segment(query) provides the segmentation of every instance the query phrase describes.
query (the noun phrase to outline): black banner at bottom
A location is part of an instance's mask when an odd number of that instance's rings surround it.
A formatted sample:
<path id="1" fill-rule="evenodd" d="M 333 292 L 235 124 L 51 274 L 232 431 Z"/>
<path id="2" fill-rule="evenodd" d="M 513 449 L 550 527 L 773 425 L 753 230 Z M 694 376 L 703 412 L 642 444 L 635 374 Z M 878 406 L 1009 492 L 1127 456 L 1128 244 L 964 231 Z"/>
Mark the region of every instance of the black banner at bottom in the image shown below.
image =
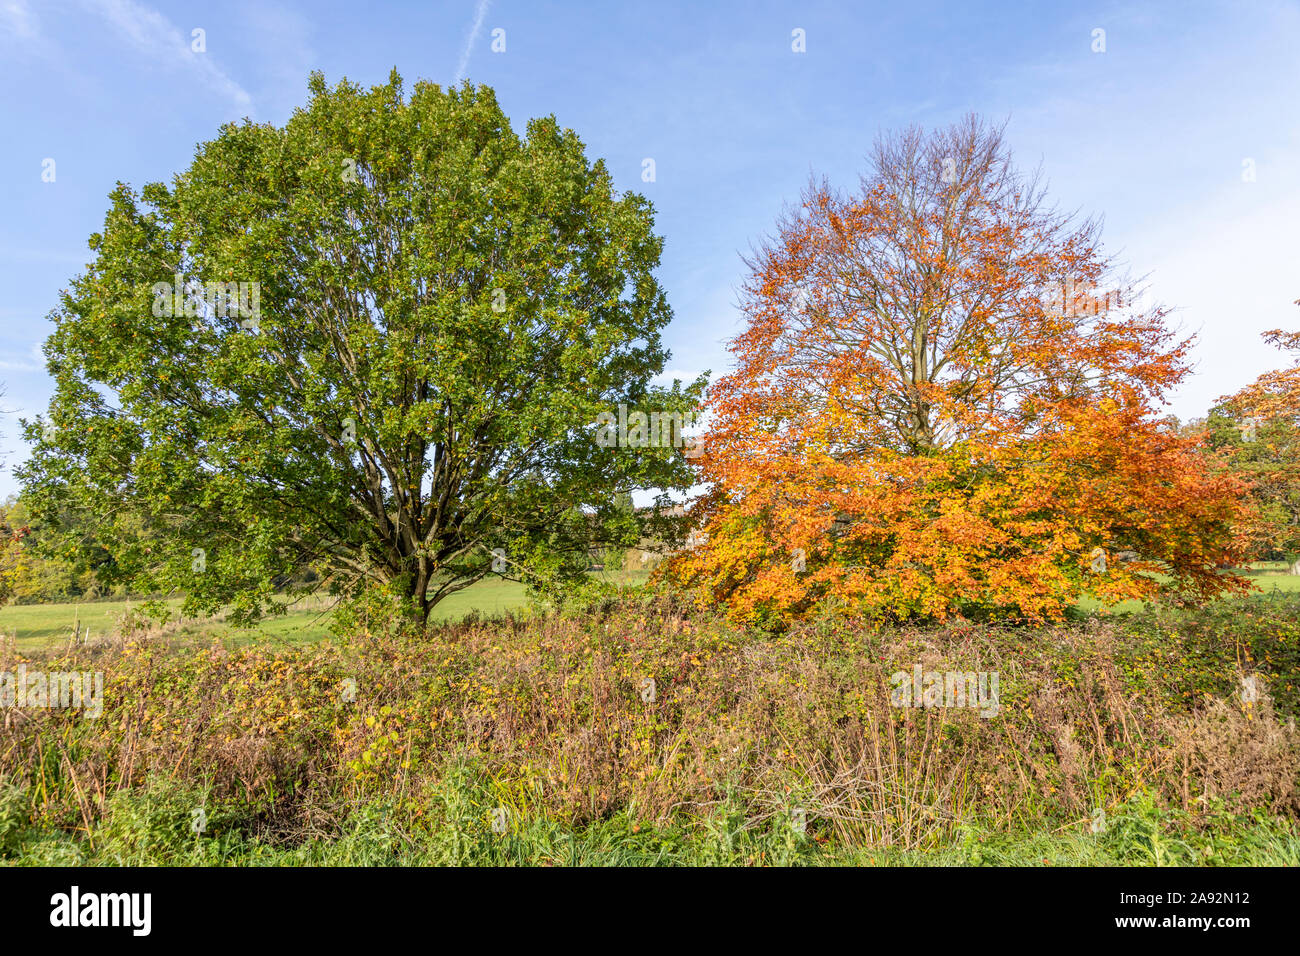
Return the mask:
<path id="1" fill-rule="evenodd" d="M 826 928 L 851 918 L 860 929 L 929 926 L 941 939 L 963 930 L 1055 931 L 1058 939 L 1124 938 L 1183 940 L 1194 933 L 1223 944 L 1262 931 L 1275 935 L 1293 927 L 1300 879 L 1294 869 L 997 869 L 977 868 L 712 871 L 708 870 L 484 869 L 445 871 L 414 869 L 0 869 L 8 943 L 36 937 L 114 938 L 127 944 L 242 941 L 339 944 L 374 940 L 388 926 L 413 928 L 425 922 L 448 926 L 472 922 L 496 937 L 515 933 L 538 940 L 538 932 L 634 931 L 651 939 L 685 918 L 698 929 L 713 924 L 719 937 L 733 944 L 739 936 L 767 934 L 774 922 L 825 921 Z"/>

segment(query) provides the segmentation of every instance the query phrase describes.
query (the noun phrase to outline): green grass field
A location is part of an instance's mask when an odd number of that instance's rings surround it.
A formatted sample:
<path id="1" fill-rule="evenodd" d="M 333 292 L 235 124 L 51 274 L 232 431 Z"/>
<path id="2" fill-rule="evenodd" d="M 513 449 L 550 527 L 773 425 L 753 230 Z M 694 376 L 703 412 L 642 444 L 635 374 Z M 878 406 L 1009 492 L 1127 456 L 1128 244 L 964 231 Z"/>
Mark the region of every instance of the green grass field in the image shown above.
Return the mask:
<path id="1" fill-rule="evenodd" d="M 13 605 L 0 608 L 0 635 L 14 638 L 19 649 L 33 650 L 69 642 L 75 623 L 90 640 L 114 633 L 123 614 L 142 603 L 138 600 L 115 600 L 77 603 L 57 603 L 38 605 Z M 250 641 L 295 643 L 316 641 L 330 636 L 331 601 L 325 597 L 303 599 L 282 614 L 266 619 L 254 628 L 240 629 L 230 625 L 221 617 L 177 621 L 176 634 L 182 639 L 223 640 L 236 646 Z M 486 617 L 527 608 L 530 598 L 525 585 L 495 578 L 481 581 L 448 597 L 432 611 L 431 620 L 437 622 L 461 619 L 474 611 Z M 602 579 L 627 583 L 641 583 L 648 577 L 647 571 L 601 573 Z M 181 600 L 177 598 L 164 602 L 177 614 Z"/>
<path id="2" fill-rule="evenodd" d="M 68 641 L 75 622 L 79 622 L 83 633 L 89 628 L 91 639 L 113 633 L 121 616 L 140 601 L 115 600 L 74 604 L 16 605 L 0 608 L 0 635 L 13 636 L 21 649 L 36 649 Z M 309 642 L 329 637 L 330 605 L 324 598 L 305 599 L 281 616 L 269 618 L 253 629 L 239 629 L 227 624 L 221 617 L 179 621 L 178 634 L 181 638 L 209 639 L 220 638 L 233 644 L 257 641 Z M 433 610 L 432 621 L 458 620 L 475 611 L 485 616 L 526 608 L 530 599 L 525 587 L 515 582 L 495 579 L 480 582 L 447 598 Z M 1259 591 L 1300 592 L 1300 576 L 1285 574 L 1284 564 L 1257 564 L 1250 575 Z M 1113 613 L 1141 610 L 1143 602 L 1128 601 L 1106 608 Z M 646 572 L 628 572 L 616 576 L 630 584 L 646 579 Z M 1100 601 L 1084 598 L 1078 608 L 1087 612 L 1102 609 Z M 180 609 L 180 598 L 166 602 L 172 609 Z"/>
<path id="3" fill-rule="evenodd" d="M 1253 582 L 1256 589 L 1262 593 L 1283 592 L 1300 592 L 1300 576 L 1288 574 L 1286 564 L 1282 562 L 1259 562 L 1252 565 L 1252 570 L 1244 574 Z M 1136 612 L 1142 609 L 1147 602 L 1131 600 L 1107 606 L 1093 598 L 1083 598 L 1078 603 L 1079 609 L 1086 612 L 1105 610 L 1112 613 Z"/>
<path id="4" fill-rule="evenodd" d="M 0 634 L 15 637 L 19 648 L 34 649 L 68 641 L 75 623 L 79 621 L 83 634 L 89 629 L 89 640 L 113 633 L 124 613 L 139 605 L 139 601 L 114 600 L 73 604 L 17 605 L 0 608 Z M 221 617 L 178 621 L 178 636 L 209 639 L 220 638 L 234 644 L 257 641 L 309 642 L 329 637 L 331 603 L 325 598 L 308 598 L 289 608 L 284 614 L 269 618 L 252 629 L 234 628 Z M 529 603 L 525 586 L 509 581 L 491 580 L 480 582 L 447 598 L 435 608 L 431 619 L 438 621 L 459 619 L 473 611 L 490 615 L 523 608 Z M 175 614 L 181 606 L 180 598 L 166 601 Z"/>

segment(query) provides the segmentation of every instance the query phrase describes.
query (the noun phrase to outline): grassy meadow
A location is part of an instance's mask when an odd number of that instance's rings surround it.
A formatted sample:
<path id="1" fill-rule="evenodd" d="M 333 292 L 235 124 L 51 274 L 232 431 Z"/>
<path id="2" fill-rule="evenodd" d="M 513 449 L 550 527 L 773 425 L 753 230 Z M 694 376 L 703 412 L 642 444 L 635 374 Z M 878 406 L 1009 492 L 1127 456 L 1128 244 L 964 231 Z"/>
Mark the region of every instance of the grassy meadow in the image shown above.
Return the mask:
<path id="1" fill-rule="evenodd" d="M 114 635 L 123 616 L 141 604 L 139 600 L 102 600 L 73 603 L 11 605 L 0 608 L 0 636 L 11 638 L 20 650 L 53 649 L 68 643 L 76 625 L 88 641 Z M 177 619 L 182 599 L 174 598 L 164 601 L 174 615 L 166 630 L 176 640 L 203 642 L 217 640 L 233 645 L 251 643 L 309 643 L 330 637 L 332 599 L 315 595 L 286 606 L 285 613 L 267 618 L 252 628 L 237 628 L 226 623 L 223 617 Z M 495 578 L 486 579 L 448 597 L 435 608 L 429 620 L 435 624 L 460 620 L 472 614 L 487 617 L 526 611 L 532 602 L 526 586 L 513 581 Z M 597 580 L 627 584 L 643 583 L 649 574 L 643 571 L 593 572 Z"/>
<path id="2" fill-rule="evenodd" d="M 83 635 L 89 628 L 89 638 L 112 636 L 121 618 L 141 601 L 104 600 L 78 603 L 57 603 L 34 605 L 11 605 L 0 609 L 0 634 L 12 637 L 20 648 L 37 649 L 69 642 L 74 626 L 79 622 Z M 288 606 L 283 614 L 268 617 L 253 628 L 237 628 L 226 623 L 222 617 L 174 619 L 168 630 L 183 639 L 204 640 L 218 639 L 236 644 L 260 641 L 283 643 L 313 642 L 330 636 L 331 600 L 322 596 L 305 598 Z M 435 622 L 460 619 L 473 612 L 490 616 L 523 609 L 529 601 L 525 587 L 515 582 L 496 579 L 481 581 L 449 597 L 436 607 L 430 618 Z M 181 598 L 172 598 L 164 601 L 176 616 L 179 612 Z"/>
<path id="3" fill-rule="evenodd" d="M 35 650 L 66 644 L 76 624 L 92 639 L 112 635 L 120 619 L 140 602 L 120 600 L 0 606 L 0 636 L 12 638 L 20 649 Z M 253 628 L 236 628 L 225 623 L 222 617 L 178 620 L 168 628 L 178 639 L 202 641 L 219 640 L 234 644 L 257 642 L 293 643 L 318 641 L 330 636 L 331 601 L 323 597 L 309 597 L 290 605 L 283 615 L 271 616 Z M 486 617 L 527 610 L 531 602 L 526 588 L 519 583 L 494 578 L 483 580 L 449 597 L 435 608 L 430 618 L 433 623 L 455 622 L 473 613 Z M 1287 574 L 1283 562 L 1255 563 L 1248 574 L 1259 593 L 1300 593 L 1300 576 Z M 1144 602 L 1128 601 L 1106 607 L 1092 598 L 1084 598 L 1076 605 L 1083 612 L 1130 613 L 1144 609 Z M 649 573 L 642 571 L 593 573 L 598 580 L 628 584 L 644 583 Z M 181 602 L 178 597 L 165 602 L 177 615 Z"/>

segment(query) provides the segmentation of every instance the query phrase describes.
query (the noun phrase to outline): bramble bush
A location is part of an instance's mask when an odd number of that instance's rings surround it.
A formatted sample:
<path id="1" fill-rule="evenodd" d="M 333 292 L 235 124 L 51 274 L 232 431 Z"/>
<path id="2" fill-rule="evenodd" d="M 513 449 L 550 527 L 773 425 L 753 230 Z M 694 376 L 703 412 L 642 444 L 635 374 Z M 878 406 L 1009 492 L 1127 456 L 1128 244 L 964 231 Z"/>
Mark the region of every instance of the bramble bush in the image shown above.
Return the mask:
<path id="1" fill-rule="evenodd" d="M 1300 739 L 1296 726 L 1300 600 L 1258 597 L 1197 609 L 1167 610 L 1032 629 L 970 624 L 878 627 L 828 616 L 775 635 L 736 627 L 673 596 L 633 592 L 541 617 L 474 620 L 424 631 L 407 624 L 361 627 L 346 641 L 280 648 L 177 647 L 155 633 L 27 661 L 50 670 L 103 670 L 104 715 L 92 720 L 74 710 L 8 711 L 0 737 L 0 854 L 27 859 L 60 833 L 93 854 L 112 844 L 122 859 L 217 853 L 249 839 L 284 851 L 345 839 L 361 859 L 414 851 L 410 841 L 479 859 L 493 839 L 490 812 L 501 807 L 511 827 L 574 835 L 632 826 L 686 841 L 759 841 L 739 856 L 769 861 L 787 838 L 842 850 L 928 851 L 956 845 L 972 827 L 992 835 L 1047 828 L 1085 834 L 1098 809 L 1110 815 L 1140 799 L 1196 827 L 1216 813 L 1266 819 L 1281 834 L 1293 833 L 1300 810 Z M 1000 713 L 990 720 L 968 707 L 913 709 L 890 706 L 890 676 L 920 663 L 926 671 L 996 671 L 1000 676 Z M 200 839 L 186 829 L 194 807 L 203 807 L 209 827 Z M 1241 697 L 1244 675 L 1257 675 L 1258 699 Z"/>

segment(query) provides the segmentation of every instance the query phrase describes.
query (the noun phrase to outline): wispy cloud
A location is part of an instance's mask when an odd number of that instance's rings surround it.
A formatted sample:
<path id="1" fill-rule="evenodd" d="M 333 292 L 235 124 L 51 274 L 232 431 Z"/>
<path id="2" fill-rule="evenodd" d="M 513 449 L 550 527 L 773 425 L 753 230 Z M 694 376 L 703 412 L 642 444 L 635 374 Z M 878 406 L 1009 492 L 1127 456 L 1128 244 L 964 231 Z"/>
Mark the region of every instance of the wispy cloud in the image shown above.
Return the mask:
<path id="1" fill-rule="evenodd" d="M 116 30 L 142 53 L 157 63 L 191 71 L 209 88 L 233 100 L 241 106 L 251 106 L 251 96 L 218 66 L 210 53 L 196 53 L 191 48 L 191 38 L 160 13 L 132 0 L 84 0 L 86 6 L 103 16 Z"/>
<path id="2" fill-rule="evenodd" d="M 46 371 L 46 359 L 42 350 L 42 342 L 30 343 L 27 355 L 23 355 L 21 351 L 17 350 L 0 349 L 0 370 L 9 372 L 30 373 L 42 373 Z M 11 354 L 14 357 L 3 357 Z"/>
<path id="3" fill-rule="evenodd" d="M 464 77 L 489 6 L 491 0 L 479 0 L 475 14 L 475 18 L 470 32 L 467 38 L 457 69 L 453 84 L 459 84 Z"/>
<path id="4" fill-rule="evenodd" d="M 37 27 L 35 18 L 28 3 L 24 0 L 0 0 L 0 35 L 7 35 L 18 39 L 29 40 L 37 36 Z"/>

